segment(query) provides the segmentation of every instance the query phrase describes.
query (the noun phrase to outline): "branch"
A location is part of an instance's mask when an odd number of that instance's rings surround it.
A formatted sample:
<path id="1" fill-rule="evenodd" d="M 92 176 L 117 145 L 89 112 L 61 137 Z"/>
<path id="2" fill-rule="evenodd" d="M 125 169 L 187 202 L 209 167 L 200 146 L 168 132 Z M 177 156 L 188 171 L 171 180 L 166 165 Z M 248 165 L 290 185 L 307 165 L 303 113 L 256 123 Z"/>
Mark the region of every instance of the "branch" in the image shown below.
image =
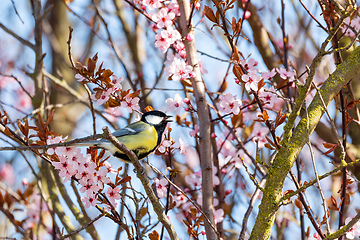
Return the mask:
<path id="1" fill-rule="evenodd" d="M 301 150 L 307 141 L 307 134 L 311 135 L 314 129 L 320 120 L 325 110 L 322 103 L 323 99 L 325 106 L 328 106 L 334 97 L 350 80 L 359 76 L 360 74 L 360 46 L 354 50 L 354 51 L 344 63 L 340 64 L 330 77 L 326 80 L 320 90 L 316 95 L 308 108 L 308 124 L 306 117 L 303 117 L 298 124 L 291 135 L 287 136 L 282 140 L 281 145 L 282 147 L 277 154 L 274 159 L 272 167 L 269 170 L 269 177 L 264 189 L 264 196 L 259 207 L 259 211 L 250 239 L 260 240 L 269 238 L 272 226 L 276 216 L 273 213 L 277 208 L 281 202 L 280 200 L 284 181 L 287 175 Z M 306 95 L 303 88 L 300 93 Z M 322 101 L 319 96 L 322 95 Z"/>
<path id="2" fill-rule="evenodd" d="M 128 156 L 131 162 L 134 166 L 137 173 L 137 176 L 141 182 L 147 195 L 149 198 L 153 206 L 153 208 L 158 217 L 158 220 L 164 225 L 168 232 L 171 239 L 174 240 L 178 240 L 178 238 L 174 228 L 165 214 L 164 210 L 162 206 L 154 192 L 149 182 L 149 180 L 145 174 L 145 170 L 138 160 L 138 159 L 134 152 L 129 149 L 115 137 L 111 133 L 107 127 L 102 128 L 104 132 L 103 134 L 104 138 L 108 140 L 116 147 Z"/>

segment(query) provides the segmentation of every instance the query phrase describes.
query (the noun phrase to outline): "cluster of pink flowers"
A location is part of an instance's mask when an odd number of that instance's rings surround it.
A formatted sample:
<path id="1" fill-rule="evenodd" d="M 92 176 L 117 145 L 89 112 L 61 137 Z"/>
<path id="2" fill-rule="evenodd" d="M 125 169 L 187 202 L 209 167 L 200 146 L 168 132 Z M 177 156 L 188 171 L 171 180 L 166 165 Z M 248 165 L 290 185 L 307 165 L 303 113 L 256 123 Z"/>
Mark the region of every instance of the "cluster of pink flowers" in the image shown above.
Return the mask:
<path id="1" fill-rule="evenodd" d="M 218 107 L 220 111 L 226 114 L 232 113 L 236 115 L 237 115 L 240 113 L 240 109 L 242 102 L 241 100 L 236 98 L 236 96 L 235 96 L 230 93 L 225 94 L 227 95 L 221 95 L 219 98 L 220 100 L 218 104 Z"/>
<path id="2" fill-rule="evenodd" d="M 52 164 L 55 169 L 59 170 L 59 176 L 64 178 L 64 182 L 69 181 L 72 177 L 76 178 L 81 186 L 80 192 L 87 194 L 80 199 L 85 203 L 85 207 L 95 206 L 97 202 L 97 198 L 98 192 L 103 190 L 105 188 L 105 184 L 109 184 L 112 180 L 107 176 L 109 172 L 114 172 L 109 163 L 105 161 L 103 166 L 99 168 L 91 159 L 91 155 L 87 154 L 85 156 L 81 153 L 79 148 L 73 147 L 58 147 L 54 148 L 47 149 L 47 154 L 51 155 L 55 154 L 59 157 L 59 162 L 53 161 Z M 116 207 L 115 200 L 120 199 L 119 190 L 117 187 L 113 188 L 110 186 L 106 194 L 113 207 Z M 60 136 L 48 139 L 46 144 L 53 144 L 62 142 L 67 139 Z"/>
<path id="3" fill-rule="evenodd" d="M 152 25 L 152 29 L 156 32 L 155 40 L 155 46 L 164 53 L 171 47 L 175 50 L 175 54 L 167 54 L 167 62 L 168 66 L 165 70 L 169 77 L 170 75 L 173 81 L 177 81 L 194 77 L 193 67 L 187 64 L 185 46 L 181 39 L 181 35 L 174 27 L 173 23 L 176 17 L 180 16 L 179 10 L 179 6 L 176 0 L 173 0 L 169 2 L 162 0 L 138 0 L 134 3 L 140 4 L 142 9 L 147 12 L 155 23 Z M 189 34 L 186 38 L 186 40 L 191 41 L 193 40 L 193 35 Z M 199 4 L 196 5 L 197 9 L 199 9 Z"/>
<path id="4" fill-rule="evenodd" d="M 109 100 L 110 97 L 121 99 L 120 92 L 121 89 L 122 91 L 122 86 L 121 84 L 124 80 L 123 76 L 119 78 L 114 75 L 112 75 L 111 84 L 114 86 L 104 91 L 102 91 L 100 96 L 99 97 L 97 93 L 93 93 L 90 97 L 91 99 L 95 101 L 97 105 L 101 105 L 105 103 Z M 132 113 L 133 110 L 140 110 L 140 105 L 139 107 L 138 103 L 140 99 L 137 97 L 132 97 L 131 94 L 127 94 L 121 103 L 121 108 L 126 108 L 128 112 Z M 86 79 L 81 75 L 76 73 L 75 77 L 80 83 Z M 114 107 L 116 108 L 109 108 L 112 109 L 112 114 L 118 115 L 120 111 L 121 111 L 119 107 Z"/>

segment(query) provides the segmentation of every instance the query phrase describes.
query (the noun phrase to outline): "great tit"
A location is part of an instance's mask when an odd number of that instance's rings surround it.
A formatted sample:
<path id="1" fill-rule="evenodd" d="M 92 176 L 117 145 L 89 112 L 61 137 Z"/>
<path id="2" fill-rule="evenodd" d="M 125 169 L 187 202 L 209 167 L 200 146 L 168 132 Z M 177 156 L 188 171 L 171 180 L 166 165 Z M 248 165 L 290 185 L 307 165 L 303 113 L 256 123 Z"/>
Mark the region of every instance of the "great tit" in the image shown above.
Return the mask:
<path id="1" fill-rule="evenodd" d="M 118 140 L 135 153 L 139 160 L 144 158 L 154 151 L 160 144 L 162 140 L 162 135 L 165 129 L 168 122 L 172 121 L 168 119 L 171 117 L 160 111 L 155 110 L 153 111 L 145 112 L 142 116 L 140 121 L 131 124 L 122 129 L 120 129 L 112 133 Z M 97 140 L 81 143 L 82 146 L 93 146 L 97 147 L 102 148 L 111 152 L 115 156 L 126 162 L 131 162 L 127 155 L 114 146 L 112 143 L 105 139 L 100 139 L 102 140 Z"/>

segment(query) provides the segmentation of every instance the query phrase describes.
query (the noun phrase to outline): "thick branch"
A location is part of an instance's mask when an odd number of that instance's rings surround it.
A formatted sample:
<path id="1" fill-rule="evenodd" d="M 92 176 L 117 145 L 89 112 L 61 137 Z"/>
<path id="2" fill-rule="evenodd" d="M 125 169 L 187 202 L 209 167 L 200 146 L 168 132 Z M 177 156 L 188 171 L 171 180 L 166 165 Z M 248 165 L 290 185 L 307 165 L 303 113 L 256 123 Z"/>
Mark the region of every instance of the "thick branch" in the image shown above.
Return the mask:
<path id="1" fill-rule="evenodd" d="M 201 77 L 201 75 L 197 57 L 197 53 L 195 45 L 195 40 L 191 41 L 184 40 L 188 63 L 192 66 L 195 73 L 195 77 L 191 79 L 193 89 L 197 106 L 197 111 L 200 129 L 199 130 L 200 135 L 199 138 L 200 160 L 202 175 L 202 206 L 203 210 L 212 223 L 212 225 L 215 225 L 214 220 L 213 191 L 213 182 L 211 150 L 210 125 L 209 111 L 206 99 L 205 89 L 205 85 Z M 190 1 L 186 0 L 178 0 L 181 15 L 180 20 L 181 34 L 184 39 L 189 34 L 193 34 L 192 24 L 189 25 L 190 13 Z M 218 237 L 214 229 L 204 220 L 207 239 L 217 239 Z"/>
<path id="2" fill-rule="evenodd" d="M 272 166 L 269 170 L 269 176 L 264 191 L 264 196 L 259 207 L 259 212 L 250 239 L 257 239 L 255 240 L 267 239 L 270 237 L 271 229 L 274 222 L 276 212 L 280 203 L 283 184 L 286 177 L 298 155 L 305 144 L 307 140 L 307 120 L 304 116 L 294 130 L 292 136 L 288 139 L 284 139 L 281 143 L 281 148 L 275 158 Z M 335 71 L 325 82 L 318 93 L 316 95 L 308 108 L 309 118 L 309 136 L 311 134 L 321 118 L 325 110 L 324 111 L 319 93 L 322 97 L 326 106 L 328 106 L 336 94 L 352 79 L 360 75 L 360 48 L 358 47 L 348 59 L 343 63 L 339 65 Z"/>

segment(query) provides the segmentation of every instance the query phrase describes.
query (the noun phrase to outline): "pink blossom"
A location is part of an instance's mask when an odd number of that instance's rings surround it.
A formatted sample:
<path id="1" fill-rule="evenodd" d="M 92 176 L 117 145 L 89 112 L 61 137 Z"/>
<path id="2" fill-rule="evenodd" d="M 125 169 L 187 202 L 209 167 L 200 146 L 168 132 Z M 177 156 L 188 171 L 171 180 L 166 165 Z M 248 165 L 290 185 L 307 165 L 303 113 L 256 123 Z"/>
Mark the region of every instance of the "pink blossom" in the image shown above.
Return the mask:
<path id="1" fill-rule="evenodd" d="M 85 203 L 85 207 L 88 208 L 92 206 L 96 206 L 96 195 L 90 195 L 92 196 L 82 197 L 81 196 L 81 201 Z"/>
<path id="2" fill-rule="evenodd" d="M 69 160 L 64 156 L 59 156 L 59 158 L 60 162 L 52 162 L 52 166 L 53 165 L 55 169 L 60 170 L 59 175 L 61 177 L 65 179 L 63 181 L 65 182 L 71 179 L 71 177 L 77 173 L 77 170 L 72 163 L 73 162 L 69 162 Z"/>
<path id="3" fill-rule="evenodd" d="M 120 189 L 118 187 L 112 188 L 113 187 L 109 187 L 107 192 L 106 195 L 109 199 L 110 202 L 115 208 L 117 204 L 116 205 L 115 200 L 119 200 L 121 198 L 120 193 L 119 195 Z"/>
<path id="4" fill-rule="evenodd" d="M 177 16 L 180 16 L 179 6 L 177 0 L 171 0 L 167 7 L 168 7 L 168 10 L 172 12 Z"/>
<path id="5" fill-rule="evenodd" d="M 262 123 L 256 122 L 255 122 L 253 130 L 253 132 L 252 132 L 254 137 L 252 139 L 253 143 L 254 142 L 258 141 L 258 146 L 259 148 L 263 148 L 265 143 L 267 142 L 266 138 L 265 137 L 269 131 L 269 129 L 261 124 Z"/>
<path id="6" fill-rule="evenodd" d="M 351 239 L 356 239 L 354 238 L 360 236 L 360 221 L 358 221 L 346 234 L 346 238 Z M 346 225 L 347 224 L 351 221 L 351 218 L 347 218 L 345 221 Z"/>
<path id="7" fill-rule="evenodd" d="M 214 216 L 215 224 L 222 222 L 224 218 L 224 210 L 222 209 L 217 209 L 216 211 L 215 209 Z"/>
<path id="8" fill-rule="evenodd" d="M 67 136 L 63 138 L 62 136 L 53 137 L 49 136 L 46 142 L 48 146 L 49 145 L 65 142 L 64 141 L 68 138 Z M 55 153 L 56 149 L 57 148 L 50 148 L 48 149 L 47 150 L 47 154 L 52 155 Z"/>
<path id="9" fill-rule="evenodd" d="M 167 148 L 169 148 L 172 144 L 172 142 L 168 140 L 163 140 L 161 144 L 158 148 L 159 152 L 163 153 L 163 154 L 165 153 Z"/>
<path id="10" fill-rule="evenodd" d="M 111 83 L 114 85 L 113 90 L 114 92 L 122 89 L 122 85 L 121 84 L 124 80 L 124 78 L 122 77 L 118 78 L 114 75 L 112 75 L 112 79 Z"/>
<path id="11" fill-rule="evenodd" d="M 199 125 L 197 124 L 195 124 L 194 129 L 189 132 L 190 136 L 195 137 L 199 131 Z"/>
<path id="12" fill-rule="evenodd" d="M 179 114 L 182 108 L 184 103 L 183 100 L 179 94 L 175 94 L 174 99 L 170 98 L 166 99 L 166 102 L 168 106 L 166 110 L 172 112 L 176 110 L 176 114 Z"/>
<path id="13" fill-rule="evenodd" d="M 238 115 L 240 112 L 240 107 L 242 103 L 240 99 L 236 99 L 236 96 L 234 96 L 230 93 L 228 93 L 224 96 L 220 96 L 220 101 L 218 105 L 220 111 L 226 114 L 232 113 L 236 115 Z"/>
<path id="14" fill-rule="evenodd" d="M 143 0 L 143 5 L 147 7 L 150 10 L 157 9 L 161 7 L 162 6 L 161 2 L 163 1 L 161 0 Z"/>
<path id="15" fill-rule="evenodd" d="M 161 8 L 157 13 L 152 16 L 152 20 L 157 23 L 157 27 L 160 28 L 167 28 L 167 27 L 172 25 L 173 24 L 172 21 L 175 17 L 175 13 L 171 12 L 168 12 L 168 10 L 165 6 L 164 8 Z"/>
<path id="16" fill-rule="evenodd" d="M 96 93 L 93 94 L 89 97 L 93 100 L 96 101 L 97 106 L 98 105 L 101 105 L 105 103 L 109 98 L 110 96 L 114 91 L 114 90 L 115 89 L 111 88 L 107 90 L 102 92 L 101 96 L 98 98 L 97 99 Z"/>
<path id="17" fill-rule="evenodd" d="M 275 92 L 275 89 L 272 87 L 268 89 L 264 87 L 259 91 L 258 95 L 264 102 L 264 104 L 267 108 L 272 109 L 274 105 L 274 104 L 278 103 L 280 99 L 273 93 L 271 92 Z M 264 91 L 267 90 L 269 91 Z"/>
<path id="18" fill-rule="evenodd" d="M 179 139 L 180 148 L 179 146 L 180 150 L 180 154 L 185 154 L 186 153 L 186 149 L 187 147 L 184 141 L 180 138 Z"/>
<path id="19" fill-rule="evenodd" d="M 170 45 L 174 43 L 175 41 L 180 40 L 181 37 L 180 33 L 176 30 L 169 26 L 170 27 L 168 27 L 155 36 L 156 41 L 155 43 L 155 47 L 160 48 L 158 49 L 165 53 L 170 46 Z"/>
<path id="20" fill-rule="evenodd" d="M 175 63 L 174 69 L 175 67 L 175 71 L 172 77 L 172 80 L 177 81 L 190 78 L 190 74 L 192 73 L 193 69 L 193 67 L 189 65 L 188 65 L 183 61 L 177 60 L 175 59 L 173 63 L 174 65 Z"/>
<path id="21" fill-rule="evenodd" d="M 132 98 L 129 93 L 128 95 L 126 95 L 125 99 L 126 100 L 121 102 L 121 107 L 127 108 L 128 112 L 132 113 L 133 110 L 139 110 L 140 108 L 138 104 L 138 103 L 140 99 L 138 97 Z"/>
<path id="22" fill-rule="evenodd" d="M 187 33 L 186 40 L 190 41 L 194 40 L 194 35 L 192 32 L 188 34 Z"/>
<path id="23" fill-rule="evenodd" d="M 253 91 L 257 91 L 258 89 L 258 83 L 261 79 L 261 76 L 257 75 L 255 71 L 254 71 L 247 74 L 242 75 L 242 79 L 245 83 L 245 89 L 250 92 L 251 90 Z"/>
<path id="24" fill-rule="evenodd" d="M 276 70 L 274 67 L 272 70 L 267 72 L 263 72 L 261 75 L 261 77 L 265 79 L 269 79 L 273 78 L 276 74 Z"/>
<path id="25" fill-rule="evenodd" d="M 187 198 L 181 193 L 179 192 L 174 196 L 174 200 L 176 203 L 176 207 L 180 207 L 179 206 L 186 203 L 187 202 Z"/>
<path id="26" fill-rule="evenodd" d="M 167 187 L 168 183 L 166 179 L 164 178 L 163 177 L 160 181 L 158 178 L 155 178 L 154 181 L 156 185 L 157 195 L 159 199 L 164 198 L 166 196 L 167 192 Z"/>
<path id="27" fill-rule="evenodd" d="M 0 167 L 0 180 L 5 181 L 10 185 L 14 184 L 15 178 L 13 167 L 11 164 L 7 163 L 6 163 Z"/>
<path id="28" fill-rule="evenodd" d="M 199 11 L 201 6 L 200 2 L 198 2 L 200 1 L 196 2 L 195 7 L 196 10 Z"/>
<path id="29" fill-rule="evenodd" d="M 291 70 L 287 71 L 285 68 L 281 67 L 280 69 L 278 68 L 276 68 L 276 70 L 279 74 L 282 79 L 286 79 L 288 78 L 292 79 L 295 75 L 296 74 L 292 71 Z"/>
<path id="30" fill-rule="evenodd" d="M 240 60 L 241 65 L 243 66 L 246 71 L 251 72 L 256 72 L 258 71 L 256 67 L 258 64 L 259 63 L 252 58 L 251 58 L 247 61 L 243 59 Z"/>
<path id="31" fill-rule="evenodd" d="M 87 192 L 86 193 L 86 195 L 89 197 L 93 195 L 99 191 L 100 189 L 100 187 L 96 184 L 94 179 L 92 178 L 91 178 L 84 181 L 79 181 L 82 185 L 83 186 L 79 189 L 81 193 Z"/>
<path id="32" fill-rule="evenodd" d="M 186 175 L 185 178 L 186 183 L 193 187 L 193 189 L 197 189 L 196 188 L 201 186 L 201 182 L 200 177 L 195 174 L 189 174 L 191 175 Z"/>
<path id="33" fill-rule="evenodd" d="M 77 73 L 75 76 L 75 77 L 78 82 L 82 82 L 82 81 L 86 80 L 86 78 L 82 76 L 83 75 Z"/>
<path id="34" fill-rule="evenodd" d="M 104 184 L 107 184 L 111 182 L 110 178 L 107 175 L 108 171 L 107 168 L 103 167 L 101 169 L 96 172 L 95 173 L 95 178 L 97 181 L 98 186 L 102 189 L 104 188 Z"/>

